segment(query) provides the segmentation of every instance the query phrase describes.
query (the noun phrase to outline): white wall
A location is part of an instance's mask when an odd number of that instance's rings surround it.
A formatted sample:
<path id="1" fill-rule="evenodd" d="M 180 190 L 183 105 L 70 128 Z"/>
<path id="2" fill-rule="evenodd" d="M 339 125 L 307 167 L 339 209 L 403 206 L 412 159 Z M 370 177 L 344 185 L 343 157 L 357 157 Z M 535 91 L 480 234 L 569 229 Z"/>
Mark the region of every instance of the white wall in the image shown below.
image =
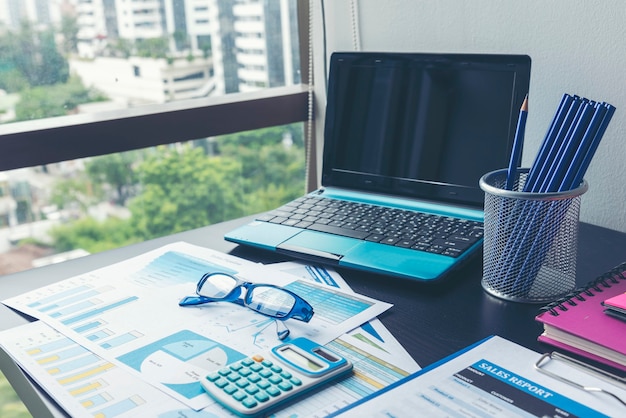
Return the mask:
<path id="1" fill-rule="evenodd" d="M 318 127 L 323 127 L 323 110 L 325 103 L 323 73 L 322 1 L 326 22 L 326 56 L 334 51 L 355 49 L 352 18 L 352 10 L 357 16 L 357 49 L 368 51 L 497 53 L 529 54 L 532 59 L 531 86 L 529 94 L 529 108 L 523 163 L 527 167 L 531 165 L 562 95 L 568 93 L 614 104 L 617 110 L 587 172 L 589 190 L 582 198 L 581 221 L 626 232 L 626 148 L 623 144 L 626 132 L 626 0 L 525 0 L 310 0 L 314 3 L 315 71 Z M 322 129 L 318 129 L 318 155 L 321 155 Z"/>

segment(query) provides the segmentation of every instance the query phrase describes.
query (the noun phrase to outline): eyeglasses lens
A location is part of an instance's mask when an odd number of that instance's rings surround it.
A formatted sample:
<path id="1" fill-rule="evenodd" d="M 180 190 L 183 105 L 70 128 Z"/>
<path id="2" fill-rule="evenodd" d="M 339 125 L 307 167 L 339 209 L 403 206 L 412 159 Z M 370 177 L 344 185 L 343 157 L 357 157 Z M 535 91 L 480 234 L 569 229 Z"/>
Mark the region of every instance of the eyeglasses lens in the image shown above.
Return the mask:
<path id="1" fill-rule="evenodd" d="M 198 291 L 201 296 L 218 299 L 223 298 L 230 294 L 237 285 L 237 281 L 233 277 L 222 274 L 213 274 L 208 276 Z"/>
<path id="2" fill-rule="evenodd" d="M 287 316 L 295 304 L 295 298 L 290 294 L 278 288 L 266 286 L 256 286 L 251 290 L 247 296 L 248 307 L 258 312 L 278 318 L 281 318 Z"/>

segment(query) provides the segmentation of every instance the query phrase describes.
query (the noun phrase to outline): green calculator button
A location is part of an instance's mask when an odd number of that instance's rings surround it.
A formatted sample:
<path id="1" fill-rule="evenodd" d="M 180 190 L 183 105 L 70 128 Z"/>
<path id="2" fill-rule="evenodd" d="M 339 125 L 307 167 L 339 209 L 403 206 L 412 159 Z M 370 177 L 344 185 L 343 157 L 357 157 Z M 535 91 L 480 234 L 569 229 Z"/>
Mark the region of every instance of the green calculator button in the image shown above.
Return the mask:
<path id="1" fill-rule="evenodd" d="M 251 358 L 246 358 L 241 361 L 241 364 L 247 367 L 248 367 L 255 363 Z"/>
<path id="2" fill-rule="evenodd" d="M 292 377 L 290 380 L 290 381 L 294 386 L 298 386 L 302 385 L 302 381 L 296 377 Z"/>
<path id="3" fill-rule="evenodd" d="M 256 406 L 258 404 L 254 398 L 248 397 L 249 398 L 245 398 L 241 403 L 243 403 L 241 404 L 248 408 L 252 408 Z"/>
<path id="4" fill-rule="evenodd" d="M 240 402 L 248 396 L 245 392 L 241 391 L 237 391 L 230 396 L 234 397 L 232 398 Z"/>
<path id="5" fill-rule="evenodd" d="M 223 388 L 224 392 L 229 395 L 231 395 L 234 393 L 238 391 L 238 390 L 237 386 L 230 384 Z"/>
<path id="6" fill-rule="evenodd" d="M 279 388 L 284 391 L 290 391 L 293 387 L 289 382 L 283 381 L 277 385 L 278 387 Z"/>
<path id="7" fill-rule="evenodd" d="M 254 395 L 254 396 L 257 401 L 262 402 L 267 402 L 270 398 L 268 394 L 264 392 L 260 392 Z"/>
<path id="8" fill-rule="evenodd" d="M 281 394 L 281 391 L 277 388 L 273 386 L 266 389 L 266 392 L 272 396 L 275 397 Z"/>

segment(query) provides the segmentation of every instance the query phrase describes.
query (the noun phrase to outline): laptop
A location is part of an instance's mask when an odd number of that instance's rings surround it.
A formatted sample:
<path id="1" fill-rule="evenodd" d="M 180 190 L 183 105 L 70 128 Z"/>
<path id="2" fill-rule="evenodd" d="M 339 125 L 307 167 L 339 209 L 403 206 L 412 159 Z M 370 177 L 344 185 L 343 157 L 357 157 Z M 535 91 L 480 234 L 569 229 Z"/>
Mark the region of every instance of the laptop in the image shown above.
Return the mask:
<path id="1" fill-rule="evenodd" d="M 484 194 L 479 187 L 479 178 L 487 172 L 508 167 L 520 107 L 529 90 L 531 59 L 525 55 L 337 52 L 330 55 L 321 188 L 274 210 L 260 215 L 252 222 L 227 233 L 225 239 L 232 242 L 280 253 L 312 262 L 376 273 L 422 282 L 439 281 L 480 251 L 482 243 Z"/>

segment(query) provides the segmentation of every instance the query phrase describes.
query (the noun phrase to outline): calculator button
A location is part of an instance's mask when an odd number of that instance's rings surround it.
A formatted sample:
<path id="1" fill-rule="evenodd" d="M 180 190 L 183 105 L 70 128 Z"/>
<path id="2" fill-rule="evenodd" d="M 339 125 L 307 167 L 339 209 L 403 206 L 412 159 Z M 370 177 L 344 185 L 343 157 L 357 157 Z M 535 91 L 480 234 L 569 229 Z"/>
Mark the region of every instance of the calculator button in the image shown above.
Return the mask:
<path id="1" fill-rule="evenodd" d="M 248 396 L 245 392 L 241 391 L 238 391 L 232 394 L 233 399 L 234 399 L 240 402 Z"/>
<path id="2" fill-rule="evenodd" d="M 277 385 L 278 387 L 279 388 L 284 391 L 288 391 L 292 389 L 293 387 L 289 382 L 283 381 Z"/>
<path id="3" fill-rule="evenodd" d="M 263 366 L 267 367 L 271 367 L 273 364 L 273 362 L 269 360 L 264 360 L 262 363 Z"/>
<path id="4" fill-rule="evenodd" d="M 236 382 L 236 385 L 241 388 L 244 388 L 251 384 L 250 383 L 250 382 L 246 380 L 240 380 Z"/>
<path id="5" fill-rule="evenodd" d="M 254 371 L 255 372 L 260 372 L 258 371 L 263 370 L 263 366 L 262 365 L 257 363 L 258 364 L 252 364 L 254 365 L 250 366 L 250 370 Z"/>
<path id="6" fill-rule="evenodd" d="M 254 407 L 258 404 L 255 399 L 248 397 L 241 402 L 242 404 L 243 405 L 248 408 L 252 408 Z"/>
<path id="7" fill-rule="evenodd" d="M 259 372 L 259 375 L 264 378 L 267 378 L 273 375 L 273 374 L 270 370 L 264 369 Z"/>
<path id="8" fill-rule="evenodd" d="M 290 373 L 286 371 L 285 371 L 280 374 L 284 379 L 288 379 L 292 377 L 291 373 Z"/>
<path id="9" fill-rule="evenodd" d="M 225 379 L 221 378 L 214 382 L 214 384 L 219 388 L 223 388 L 229 384 L 229 382 Z"/>
<path id="10" fill-rule="evenodd" d="M 272 366 L 271 369 L 273 372 L 278 373 L 282 372 L 282 368 L 281 367 L 276 365 L 277 366 Z"/>
<path id="11" fill-rule="evenodd" d="M 240 375 L 236 374 L 233 373 L 233 374 L 226 376 L 226 379 L 230 381 L 230 382 L 234 382 L 240 379 L 241 377 Z"/>
<path id="12" fill-rule="evenodd" d="M 256 386 L 249 386 L 245 388 L 245 390 L 248 394 L 253 395 L 259 392 L 261 390 Z"/>
<path id="13" fill-rule="evenodd" d="M 228 394 L 229 395 L 231 395 L 239 390 L 238 389 L 235 385 L 230 384 L 232 385 L 227 385 L 227 386 L 223 388 L 224 392 Z"/>
<path id="14" fill-rule="evenodd" d="M 264 380 L 262 380 L 258 382 L 257 385 L 260 389 L 266 389 L 270 387 L 271 385 L 270 383 Z"/>
<path id="15" fill-rule="evenodd" d="M 219 379 L 220 377 L 220 375 L 218 373 L 214 372 L 215 373 L 211 373 L 206 376 L 207 377 L 205 378 L 211 382 L 213 382 Z"/>
<path id="16" fill-rule="evenodd" d="M 280 376 L 274 375 L 270 377 L 269 378 L 268 380 L 273 384 L 277 384 L 281 382 L 282 380 L 282 378 Z"/>
<path id="17" fill-rule="evenodd" d="M 235 363 L 229 366 L 231 370 L 236 371 L 240 370 L 243 366 L 241 363 Z"/>
<path id="18" fill-rule="evenodd" d="M 228 368 L 222 368 L 224 369 L 220 369 L 218 372 L 220 375 L 225 376 L 231 373 L 231 370 Z"/>
<path id="19" fill-rule="evenodd" d="M 258 382 L 261 380 L 261 376 L 259 376 L 259 374 L 254 373 L 256 374 L 250 374 L 252 375 L 248 376 L 248 380 L 253 383 L 257 383 Z"/>
<path id="20" fill-rule="evenodd" d="M 258 354 L 252 357 L 253 360 L 257 362 L 262 362 L 264 359 L 262 355 L 258 355 Z"/>
<path id="21" fill-rule="evenodd" d="M 260 392 L 254 395 L 254 396 L 257 401 L 262 402 L 267 402 L 270 398 L 268 394 L 264 392 Z"/>
<path id="22" fill-rule="evenodd" d="M 253 360 L 250 358 L 246 358 L 241 361 L 241 364 L 247 367 L 252 366 L 250 365 L 254 364 L 254 360 Z"/>
<path id="23" fill-rule="evenodd" d="M 244 377 L 246 377 L 253 373 L 252 372 L 250 369 L 246 368 L 239 370 L 239 374 Z"/>
<path id="24" fill-rule="evenodd" d="M 290 380 L 290 381 L 294 386 L 298 386 L 302 385 L 302 381 L 296 377 L 292 377 Z"/>
<path id="25" fill-rule="evenodd" d="M 273 386 L 270 387 L 265 391 L 272 396 L 275 397 L 281 394 L 281 391 L 277 388 Z"/>

